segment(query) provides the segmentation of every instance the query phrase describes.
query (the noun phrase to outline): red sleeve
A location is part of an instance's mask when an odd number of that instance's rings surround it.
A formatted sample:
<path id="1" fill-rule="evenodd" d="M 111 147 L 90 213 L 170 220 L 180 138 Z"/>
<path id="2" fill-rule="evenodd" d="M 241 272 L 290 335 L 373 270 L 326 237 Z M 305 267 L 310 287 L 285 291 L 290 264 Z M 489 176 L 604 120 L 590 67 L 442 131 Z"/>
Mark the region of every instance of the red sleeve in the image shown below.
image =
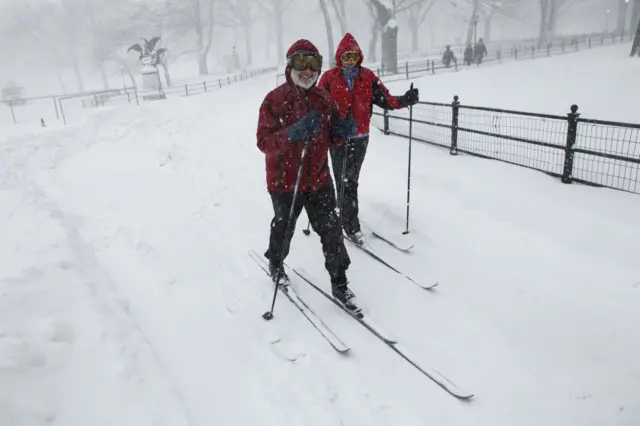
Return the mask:
<path id="1" fill-rule="evenodd" d="M 286 129 L 283 125 L 282 121 L 274 111 L 272 104 L 273 96 L 269 94 L 260 106 L 257 133 L 257 147 L 264 153 L 280 153 L 284 151 L 288 143 Z"/>
<path id="2" fill-rule="evenodd" d="M 375 104 L 382 108 L 387 109 L 400 109 L 404 107 L 398 102 L 398 97 L 391 95 L 388 90 L 377 76 L 372 72 L 371 73 L 373 81 L 373 100 Z"/>
<path id="3" fill-rule="evenodd" d="M 339 107 L 335 101 L 331 100 L 329 109 L 330 115 L 330 122 L 331 130 L 336 123 L 341 119 L 340 114 Z M 337 147 L 342 146 L 345 142 L 341 139 L 335 139 L 331 136 L 331 147 Z"/>
<path id="4" fill-rule="evenodd" d="M 319 81 L 318 82 L 317 87 L 321 88 L 327 91 L 330 91 L 329 86 L 329 71 L 323 73 Z"/>

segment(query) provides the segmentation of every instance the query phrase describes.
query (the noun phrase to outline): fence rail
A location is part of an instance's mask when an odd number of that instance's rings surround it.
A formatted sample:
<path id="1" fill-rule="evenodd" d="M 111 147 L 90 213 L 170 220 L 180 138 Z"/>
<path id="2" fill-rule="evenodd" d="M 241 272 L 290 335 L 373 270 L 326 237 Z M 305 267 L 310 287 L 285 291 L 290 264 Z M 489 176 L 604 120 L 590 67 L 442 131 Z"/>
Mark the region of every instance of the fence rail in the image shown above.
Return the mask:
<path id="1" fill-rule="evenodd" d="M 597 186 L 602 186 L 640 194 L 640 124 L 607 121 L 581 118 L 577 105 L 573 105 L 566 116 L 462 105 L 456 96 L 451 104 L 443 103 L 420 102 L 413 107 L 412 136 L 415 140 L 448 149 L 451 155 L 462 153 L 505 162 L 537 170 L 559 178 L 564 183 L 577 182 Z M 385 133 L 405 137 L 409 136 L 409 112 L 404 110 L 373 112 L 373 125 Z"/>
<path id="2" fill-rule="evenodd" d="M 13 125 L 38 120 L 43 128 L 51 120 L 62 120 L 66 126 L 68 118 L 82 110 L 101 107 L 107 104 L 125 103 L 138 105 L 142 102 L 170 96 L 190 96 L 215 91 L 257 76 L 276 71 L 277 67 L 270 67 L 243 72 L 237 75 L 205 81 L 163 87 L 158 90 L 139 90 L 135 87 L 125 87 L 118 89 L 41 97 L 26 98 L 14 101 L 0 101 L 0 106 L 7 106 L 6 110 L 0 112 L 0 125 L 4 122 L 12 122 Z"/>
<path id="3" fill-rule="evenodd" d="M 563 37 L 553 41 L 540 48 L 535 42 L 526 43 L 518 42 L 497 44 L 488 49 L 486 56 L 482 59 L 482 63 L 500 62 L 508 60 L 518 60 L 533 59 L 568 53 L 601 46 L 608 46 L 623 43 L 632 40 L 633 34 L 629 33 L 624 35 L 609 34 L 576 36 L 571 38 Z M 433 59 L 429 59 L 429 54 L 418 60 L 407 60 L 400 62 L 392 69 L 386 69 L 379 65 L 371 65 L 370 69 L 386 83 L 414 77 L 445 72 L 454 72 L 464 66 L 463 54 L 459 51 L 459 56 L 448 66 L 444 65 L 441 60 L 442 54 L 433 55 Z M 276 86 L 284 82 L 284 74 L 278 74 L 276 78 Z"/>

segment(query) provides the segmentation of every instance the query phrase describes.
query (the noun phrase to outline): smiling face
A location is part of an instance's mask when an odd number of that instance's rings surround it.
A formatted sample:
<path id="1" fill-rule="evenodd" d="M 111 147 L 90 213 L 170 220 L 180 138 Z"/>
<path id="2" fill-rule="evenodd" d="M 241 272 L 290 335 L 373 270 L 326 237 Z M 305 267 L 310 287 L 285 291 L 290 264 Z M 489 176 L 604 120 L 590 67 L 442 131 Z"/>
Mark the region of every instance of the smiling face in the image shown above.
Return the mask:
<path id="1" fill-rule="evenodd" d="M 291 78 L 295 85 L 303 88 L 308 89 L 313 86 L 317 80 L 319 76 L 319 72 L 308 68 L 304 70 L 299 70 L 291 69 Z"/>

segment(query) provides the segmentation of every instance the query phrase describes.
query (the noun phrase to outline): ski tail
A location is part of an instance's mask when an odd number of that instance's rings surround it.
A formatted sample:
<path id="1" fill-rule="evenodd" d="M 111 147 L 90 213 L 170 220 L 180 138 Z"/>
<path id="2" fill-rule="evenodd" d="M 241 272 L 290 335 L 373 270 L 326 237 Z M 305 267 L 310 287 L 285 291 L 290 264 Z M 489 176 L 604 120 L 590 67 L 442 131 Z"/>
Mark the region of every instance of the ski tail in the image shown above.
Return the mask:
<path id="1" fill-rule="evenodd" d="M 278 288 L 287 298 L 303 315 L 329 344 L 338 352 L 344 354 L 350 351 L 350 347 L 344 343 L 342 339 L 336 335 L 334 331 L 321 319 L 297 293 L 290 285 Z M 265 260 L 253 250 L 249 250 L 249 255 L 254 262 L 270 277 L 269 269 Z"/>

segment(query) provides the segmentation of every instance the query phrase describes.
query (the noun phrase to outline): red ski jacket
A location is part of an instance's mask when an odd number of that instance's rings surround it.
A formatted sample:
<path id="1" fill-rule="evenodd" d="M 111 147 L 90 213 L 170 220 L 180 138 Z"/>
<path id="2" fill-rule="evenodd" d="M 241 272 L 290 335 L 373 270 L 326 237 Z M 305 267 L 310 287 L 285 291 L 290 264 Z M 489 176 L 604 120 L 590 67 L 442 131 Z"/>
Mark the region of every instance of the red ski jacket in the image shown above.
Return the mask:
<path id="1" fill-rule="evenodd" d="M 401 97 L 392 96 L 387 89 L 373 72 L 367 68 L 361 66 L 363 58 L 362 51 L 354 37 L 348 32 L 340 42 L 335 54 L 336 66 L 323 74 L 319 82 L 318 86 L 330 92 L 332 98 L 337 102 L 341 117 L 346 117 L 350 112 L 354 117 L 358 125 L 356 136 L 369 133 L 370 121 L 374 104 L 385 109 L 399 109 L 405 107 L 401 103 Z M 359 51 L 361 58 L 357 65 L 361 70 L 355 78 L 352 91 L 350 90 L 344 75 L 342 74 L 340 56 L 344 51 Z"/>
<path id="2" fill-rule="evenodd" d="M 293 192 L 301 159 L 304 143 L 292 143 L 288 138 L 286 131 L 287 127 L 298 122 L 308 112 L 315 110 L 322 114 L 322 123 L 317 133 L 313 136 L 304 160 L 299 192 L 314 192 L 332 183 L 328 162 L 328 151 L 330 147 L 343 145 L 343 141 L 331 139 L 331 128 L 340 117 L 337 106 L 328 93 L 315 85 L 306 90 L 297 86 L 292 82 L 290 65 L 285 70 L 286 82 L 267 94 L 259 110 L 259 118 L 257 132 L 257 146 L 266 156 L 266 175 L 268 191 Z M 305 50 L 318 52 L 316 46 L 305 40 L 299 40 L 290 47 L 287 57 L 296 51 Z"/>

